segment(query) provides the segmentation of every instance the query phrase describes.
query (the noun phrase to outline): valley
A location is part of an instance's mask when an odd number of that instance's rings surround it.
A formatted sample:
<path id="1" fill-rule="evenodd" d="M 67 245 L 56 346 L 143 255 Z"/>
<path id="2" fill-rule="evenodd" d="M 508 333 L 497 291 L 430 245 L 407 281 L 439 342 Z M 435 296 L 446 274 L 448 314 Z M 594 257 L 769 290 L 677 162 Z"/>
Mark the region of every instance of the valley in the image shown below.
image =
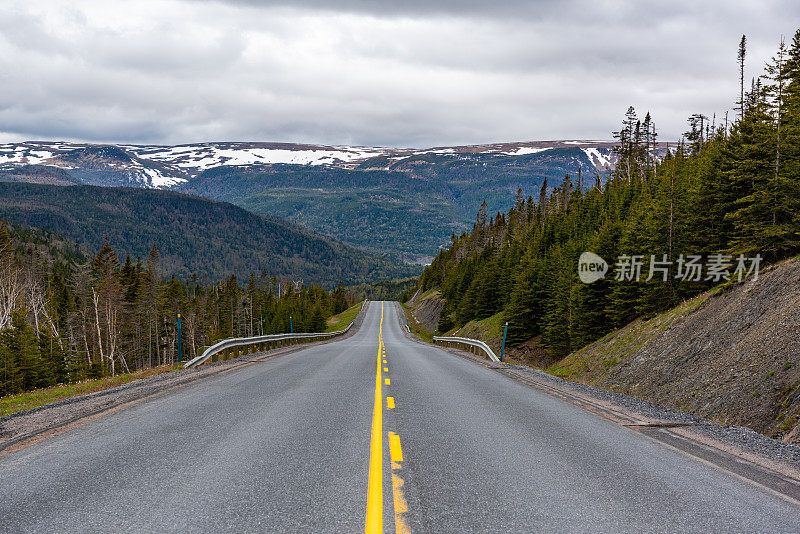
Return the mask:
<path id="1" fill-rule="evenodd" d="M 419 149 L 310 145 L 282 143 L 211 143 L 175 146 L 101 145 L 48 142 L 32 142 L 0 145 L 0 181 L 28 182 L 61 185 L 79 184 L 175 190 L 236 204 L 253 212 L 280 217 L 366 250 L 397 253 L 408 263 L 426 263 L 455 236 L 471 229 L 483 201 L 489 214 L 507 210 L 519 189 L 525 195 L 537 195 L 545 179 L 551 188 L 560 184 L 566 174 L 588 185 L 605 180 L 617 161 L 611 141 L 538 141 Z M 669 149 L 666 143 L 657 148 L 661 157 Z"/>
<path id="2" fill-rule="evenodd" d="M 170 191 L 90 186 L 65 187 L 37 184 L 0 182 L 0 219 L 23 225 L 43 228 L 72 240 L 94 253 L 107 242 L 113 244 L 122 260 L 129 255 L 134 261 L 146 259 L 154 244 L 160 252 L 163 274 L 187 278 L 193 275 L 214 281 L 233 275 L 245 280 L 253 272 L 333 287 L 339 283 L 352 284 L 409 276 L 418 272 L 418 267 L 404 264 L 391 257 L 365 252 L 334 239 L 314 234 L 295 224 L 278 218 L 252 213 L 234 205 Z"/>

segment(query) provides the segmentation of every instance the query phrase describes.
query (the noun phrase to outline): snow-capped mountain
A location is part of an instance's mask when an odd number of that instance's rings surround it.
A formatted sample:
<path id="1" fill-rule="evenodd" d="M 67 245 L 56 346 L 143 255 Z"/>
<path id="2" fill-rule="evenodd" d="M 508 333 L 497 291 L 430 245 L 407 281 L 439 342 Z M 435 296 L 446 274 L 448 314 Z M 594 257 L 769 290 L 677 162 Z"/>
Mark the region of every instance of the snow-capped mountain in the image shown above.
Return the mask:
<path id="1" fill-rule="evenodd" d="M 19 174 L 23 166 L 52 167 L 64 170 L 78 182 L 100 185 L 120 185 L 150 188 L 169 188 L 187 181 L 187 176 L 182 170 L 156 161 L 140 158 L 134 153 L 119 146 L 64 143 L 38 142 L 26 142 L 0 145 L 0 171 L 14 169 Z"/>
<path id="2" fill-rule="evenodd" d="M 26 182 L 56 186 L 89 185 L 168 189 L 236 204 L 253 212 L 285 218 L 316 231 L 371 250 L 398 252 L 408 258 L 428 257 L 455 234 L 470 229 L 483 202 L 490 213 L 507 211 L 521 190 L 524 196 L 537 198 L 545 181 L 550 189 L 558 186 L 567 174 L 575 179 L 576 186 L 584 188 L 604 179 L 617 163 L 612 141 L 561 140 L 424 148 L 395 148 L 235 142 L 204 143 L 173 146 L 137 145 L 99 145 L 59 142 L 29 142 L 0 145 L 0 182 Z M 658 152 L 662 157 L 669 148 L 662 144 Z"/>
<path id="3" fill-rule="evenodd" d="M 306 145 L 283 143 L 220 142 L 170 146 L 140 145 L 99 145 L 59 142 L 37 142 L 9 143 L 0 145 L 0 169 L 32 165 L 54 167 L 66 170 L 80 181 L 102 185 L 125 185 L 152 188 L 171 188 L 186 182 L 207 170 L 218 167 L 280 164 L 341 167 L 346 168 L 389 168 L 392 164 L 427 156 L 438 156 L 461 159 L 481 156 L 482 160 L 494 158 L 532 156 L 569 148 L 582 150 L 592 168 L 585 170 L 603 174 L 614 168 L 615 160 L 612 141 L 543 141 L 410 149 L 351 146 Z"/>
<path id="4" fill-rule="evenodd" d="M 150 160 L 183 170 L 191 178 L 208 169 L 223 166 L 233 166 L 267 164 L 326 165 L 354 168 L 376 158 L 385 158 L 389 161 L 396 162 L 417 156 L 431 154 L 451 156 L 480 154 L 502 156 L 521 156 L 559 148 L 581 148 L 598 171 L 604 172 L 614 168 L 613 143 L 601 141 L 549 141 L 543 142 L 513 143 L 430 148 L 426 149 L 402 149 L 377 147 L 306 145 L 279 143 L 209 143 L 193 145 L 166 146 L 120 146 L 144 160 Z"/>
<path id="5" fill-rule="evenodd" d="M 366 147 L 303 145 L 276 143 L 208 143 L 204 144 L 171 146 L 121 146 L 141 159 L 158 162 L 181 170 L 191 177 L 214 167 L 268 164 L 320 165 L 346 165 L 360 162 L 375 156 L 385 155 L 388 149 Z"/>

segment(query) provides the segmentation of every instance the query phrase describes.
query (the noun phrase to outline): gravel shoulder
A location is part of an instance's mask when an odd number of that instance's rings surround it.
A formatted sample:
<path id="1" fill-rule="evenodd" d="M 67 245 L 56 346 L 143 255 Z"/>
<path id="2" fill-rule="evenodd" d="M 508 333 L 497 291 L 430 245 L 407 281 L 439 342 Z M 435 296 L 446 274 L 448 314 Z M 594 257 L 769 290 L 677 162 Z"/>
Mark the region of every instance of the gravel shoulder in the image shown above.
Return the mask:
<path id="1" fill-rule="evenodd" d="M 160 396 L 197 381 L 237 369 L 247 365 L 253 365 L 286 354 L 319 345 L 340 341 L 354 335 L 360 328 L 369 305 L 367 302 L 354 321 L 353 328 L 346 334 L 327 340 L 282 347 L 267 351 L 254 353 L 189 369 L 182 369 L 137 380 L 119 386 L 88 394 L 73 397 L 39 407 L 10 414 L 0 418 L 0 454 L 9 454 L 87 421 L 135 403 Z"/>

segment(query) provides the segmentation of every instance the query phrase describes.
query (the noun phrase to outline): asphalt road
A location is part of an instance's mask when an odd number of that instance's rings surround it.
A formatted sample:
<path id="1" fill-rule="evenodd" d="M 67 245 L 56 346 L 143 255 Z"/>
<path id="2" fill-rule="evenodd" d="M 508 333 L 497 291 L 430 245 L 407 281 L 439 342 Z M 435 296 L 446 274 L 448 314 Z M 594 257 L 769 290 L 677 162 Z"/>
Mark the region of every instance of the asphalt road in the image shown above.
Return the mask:
<path id="1" fill-rule="evenodd" d="M 386 303 L 381 327 L 381 303 L 372 303 L 361 329 L 349 339 L 309 348 L 214 377 L 89 423 L 0 459 L 0 532 L 364 532 L 368 513 L 387 531 L 455 532 L 800 532 L 800 508 L 767 491 L 667 447 L 640 434 L 448 352 L 411 341 L 403 335 L 394 304 Z M 386 355 L 379 354 L 379 330 Z"/>

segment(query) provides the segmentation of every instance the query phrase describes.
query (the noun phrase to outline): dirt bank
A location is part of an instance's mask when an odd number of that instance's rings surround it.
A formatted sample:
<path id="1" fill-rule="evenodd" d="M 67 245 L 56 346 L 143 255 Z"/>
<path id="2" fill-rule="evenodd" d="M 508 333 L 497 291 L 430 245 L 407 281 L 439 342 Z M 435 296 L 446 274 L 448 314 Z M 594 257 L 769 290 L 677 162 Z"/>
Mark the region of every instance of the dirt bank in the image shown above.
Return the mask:
<path id="1" fill-rule="evenodd" d="M 416 320 L 432 333 L 436 330 L 444 303 L 438 291 L 430 291 L 418 296 L 409 303 Z"/>
<path id="2" fill-rule="evenodd" d="M 762 272 L 760 278 L 702 295 L 648 321 L 638 320 L 560 361 L 548 370 L 568 379 L 653 401 L 725 424 L 740 425 L 789 442 L 800 443 L 800 308 L 800 260 L 793 259 Z"/>

